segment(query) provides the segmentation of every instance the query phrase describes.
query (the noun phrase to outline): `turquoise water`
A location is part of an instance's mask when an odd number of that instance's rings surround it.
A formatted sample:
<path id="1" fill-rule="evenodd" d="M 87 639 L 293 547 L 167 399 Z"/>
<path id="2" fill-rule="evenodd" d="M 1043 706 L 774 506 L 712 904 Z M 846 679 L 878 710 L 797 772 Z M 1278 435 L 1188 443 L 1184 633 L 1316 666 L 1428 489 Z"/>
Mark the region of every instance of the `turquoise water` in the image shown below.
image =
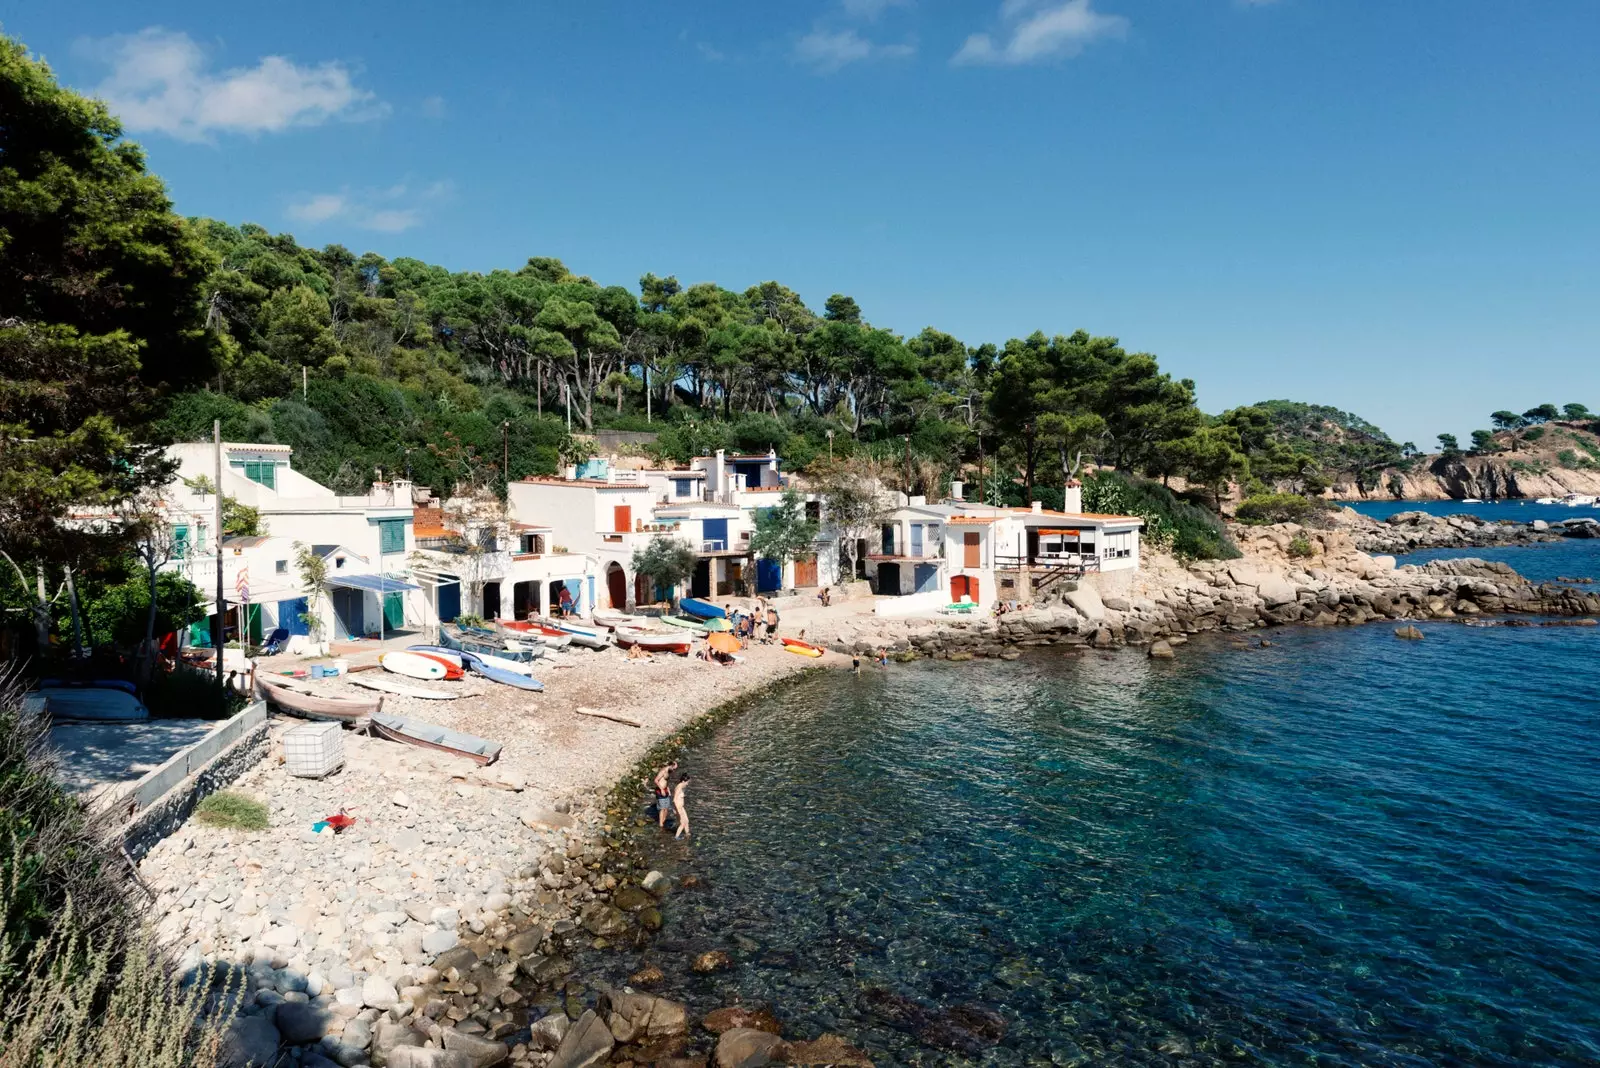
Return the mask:
<path id="1" fill-rule="evenodd" d="M 1424 623 L 1424 642 L 1398 642 L 1387 627 L 1274 630 L 1270 649 L 1191 643 L 1170 663 L 1127 652 L 1029 656 L 1015 663 L 911 664 L 868 673 L 811 675 L 709 735 L 685 754 L 696 837 L 682 844 L 636 829 L 654 866 L 703 881 L 667 898 L 665 930 L 649 948 L 601 958 L 618 979 L 643 962 L 658 963 L 698 1011 L 735 1001 L 773 1003 L 790 1034 L 847 1033 L 882 1063 L 1193 1065 L 1592 1065 L 1600 1062 L 1600 630 L 1567 628 L 1479 629 Z M 737 967 L 712 977 L 687 977 L 688 960 L 711 947 L 732 952 Z"/>

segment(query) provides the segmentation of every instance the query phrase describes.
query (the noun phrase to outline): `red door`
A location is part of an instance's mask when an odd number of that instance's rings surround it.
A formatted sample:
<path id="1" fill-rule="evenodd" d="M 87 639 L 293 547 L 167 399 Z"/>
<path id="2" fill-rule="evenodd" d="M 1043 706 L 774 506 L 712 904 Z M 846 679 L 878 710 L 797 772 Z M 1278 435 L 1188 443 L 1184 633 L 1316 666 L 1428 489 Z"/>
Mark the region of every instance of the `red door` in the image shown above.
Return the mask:
<path id="1" fill-rule="evenodd" d="M 614 531 L 618 533 L 626 533 L 632 531 L 631 505 L 614 506 Z"/>
<path id="2" fill-rule="evenodd" d="M 964 596 L 970 598 L 971 602 L 975 604 L 979 602 L 979 579 L 971 576 L 953 576 L 951 582 L 951 598 L 953 603 L 960 603 Z"/>
<path id="3" fill-rule="evenodd" d="M 963 541 L 964 557 L 963 566 L 969 568 L 977 568 L 981 567 L 980 548 L 980 533 L 973 531 L 963 532 Z"/>
<path id="4" fill-rule="evenodd" d="M 624 571 L 620 567 L 613 565 L 608 572 L 607 581 L 610 605 L 613 609 L 626 610 L 627 584 Z"/>

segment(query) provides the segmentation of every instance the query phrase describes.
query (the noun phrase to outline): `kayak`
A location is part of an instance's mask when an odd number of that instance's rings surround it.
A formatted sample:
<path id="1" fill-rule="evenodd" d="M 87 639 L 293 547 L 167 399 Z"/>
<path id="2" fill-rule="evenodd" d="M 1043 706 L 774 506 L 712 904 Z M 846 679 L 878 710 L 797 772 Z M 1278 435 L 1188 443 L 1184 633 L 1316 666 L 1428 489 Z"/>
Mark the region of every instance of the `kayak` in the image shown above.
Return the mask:
<path id="1" fill-rule="evenodd" d="M 408 655 L 418 656 L 440 664 L 445 670 L 444 679 L 453 681 L 462 678 L 464 673 L 459 660 L 431 653 L 414 651 L 408 651 Z"/>
<path id="2" fill-rule="evenodd" d="M 798 639 L 784 638 L 781 641 L 786 652 L 815 658 L 822 656 L 825 650 L 819 647 Z"/>
<path id="3" fill-rule="evenodd" d="M 431 655 L 447 662 L 453 662 L 462 667 L 469 667 L 468 658 L 475 658 L 491 667 L 524 675 L 532 675 L 532 665 L 496 655 L 423 645 L 408 646 L 409 652 Z"/>

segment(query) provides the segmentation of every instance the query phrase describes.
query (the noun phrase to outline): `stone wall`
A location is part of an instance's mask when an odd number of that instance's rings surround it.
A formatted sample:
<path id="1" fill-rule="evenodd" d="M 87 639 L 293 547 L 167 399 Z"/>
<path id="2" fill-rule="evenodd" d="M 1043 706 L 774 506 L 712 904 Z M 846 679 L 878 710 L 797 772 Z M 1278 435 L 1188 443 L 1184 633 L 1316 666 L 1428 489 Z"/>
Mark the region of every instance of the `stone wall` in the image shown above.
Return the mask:
<path id="1" fill-rule="evenodd" d="M 264 719 L 195 773 L 182 780 L 159 799 L 132 817 L 122 830 L 124 848 L 136 860 L 142 858 L 155 844 L 182 827 L 197 804 L 207 796 L 229 785 L 268 755 L 268 720 Z"/>

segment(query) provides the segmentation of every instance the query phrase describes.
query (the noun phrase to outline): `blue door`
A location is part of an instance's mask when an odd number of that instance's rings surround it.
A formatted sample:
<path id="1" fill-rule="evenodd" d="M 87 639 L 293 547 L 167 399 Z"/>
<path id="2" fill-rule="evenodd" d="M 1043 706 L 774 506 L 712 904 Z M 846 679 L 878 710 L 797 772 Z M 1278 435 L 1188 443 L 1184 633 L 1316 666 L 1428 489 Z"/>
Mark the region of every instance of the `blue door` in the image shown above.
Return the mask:
<path id="1" fill-rule="evenodd" d="M 783 567 L 778 561 L 763 558 L 757 561 L 757 592 L 762 593 L 773 592 L 782 588 Z"/>
<path id="2" fill-rule="evenodd" d="M 914 574 L 916 592 L 921 593 L 933 592 L 939 588 L 938 579 L 938 564 L 916 564 Z"/>
<path id="3" fill-rule="evenodd" d="M 309 635 L 309 627 L 302 618 L 308 611 L 308 600 L 304 598 L 279 601 L 277 605 L 278 626 L 287 630 L 290 635 Z"/>
<path id="4" fill-rule="evenodd" d="M 437 587 L 437 601 L 439 618 L 441 622 L 453 622 L 460 614 L 461 588 L 459 582 L 451 582 Z"/>
<path id="5" fill-rule="evenodd" d="M 924 525 L 919 523 L 912 523 L 910 527 L 910 555 L 914 557 L 921 557 L 923 553 Z"/>
<path id="6" fill-rule="evenodd" d="M 716 543 L 714 549 L 728 549 L 728 521 L 725 517 L 721 519 L 703 519 L 703 540 L 709 543 Z"/>

